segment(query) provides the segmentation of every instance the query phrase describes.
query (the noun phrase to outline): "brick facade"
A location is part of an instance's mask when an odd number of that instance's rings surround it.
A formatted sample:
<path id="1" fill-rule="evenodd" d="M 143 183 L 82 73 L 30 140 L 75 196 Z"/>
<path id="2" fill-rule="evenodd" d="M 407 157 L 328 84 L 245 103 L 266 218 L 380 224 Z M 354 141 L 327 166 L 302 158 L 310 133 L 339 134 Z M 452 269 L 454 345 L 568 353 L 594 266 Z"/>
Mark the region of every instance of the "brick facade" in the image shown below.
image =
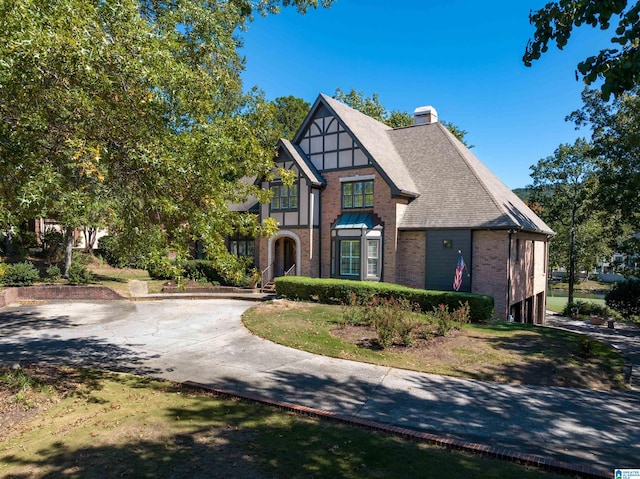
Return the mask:
<path id="1" fill-rule="evenodd" d="M 383 261 L 382 280 L 386 282 L 397 282 L 396 273 L 396 255 L 398 244 L 397 217 L 396 209 L 398 204 L 406 204 L 405 200 L 392 198 L 390 187 L 372 166 L 371 168 L 346 169 L 338 171 L 323 172 L 327 185 L 321 193 L 320 199 L 322 204 L 321 209 L 320 231 L 322 248 L 322 258 L 321 271 L 322 277 L 330 277 L 331 271 L 331 226 L 346 210 L 342 210 L 342 194 L 340 178 L 374 175 L 374 205 L 372 209 L 365 209 L 361 211 L 370 211 L 381 220 L 383 228 Z"/>
<path id="2" fill-rule="evenodd" d="M 493 296 L 495 304 L 495 316 L 500 319 L 507 319 L 510 313 L 517 320 L 536 323 L 544 323 L 544 307 L 546 303 L 546 267 L 548 242 L 546 235 L 522 232 L 511 234 L 507 231 L 475 231 L 473 235 L 473 269 L 472 292 Z"/>

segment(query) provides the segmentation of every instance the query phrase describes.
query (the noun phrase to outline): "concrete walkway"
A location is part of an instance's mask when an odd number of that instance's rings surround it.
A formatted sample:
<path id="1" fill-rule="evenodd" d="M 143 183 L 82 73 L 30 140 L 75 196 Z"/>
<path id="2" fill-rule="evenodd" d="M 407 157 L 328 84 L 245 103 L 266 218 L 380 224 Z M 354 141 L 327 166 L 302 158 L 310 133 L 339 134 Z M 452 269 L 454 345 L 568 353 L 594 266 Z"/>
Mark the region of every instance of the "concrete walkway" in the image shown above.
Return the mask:
<path id="1" fill-rule="evenodd" d="M 640 467 L 640 395 L 637 391 L 611 392 L 509 385 L 438 376 L 323 357 L 280 346 L 252 335 L 241 324 L 240 316 L 253 302 L 216 299 L 139 302 L 121 301 L 56 303 L 0 309 L 0 363 L 38 361 L 81 365 L 149 375 L 182 382 L 191 381 L 218 388 L 306 406 L 530 454 L 536 454 L 576 464 L 584 464 L 604 470 Z"/>

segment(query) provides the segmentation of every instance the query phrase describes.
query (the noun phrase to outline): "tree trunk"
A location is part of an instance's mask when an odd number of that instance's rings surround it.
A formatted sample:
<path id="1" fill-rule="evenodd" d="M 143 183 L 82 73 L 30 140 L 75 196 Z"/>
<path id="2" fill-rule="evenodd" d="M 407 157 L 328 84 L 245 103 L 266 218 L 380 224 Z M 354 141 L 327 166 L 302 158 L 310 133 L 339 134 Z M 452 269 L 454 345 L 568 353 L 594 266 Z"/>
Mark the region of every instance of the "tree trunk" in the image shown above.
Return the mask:
<path id="1" fill-rule="evenodd" d="M 92 253 L 93 248 L 95 244 L 97 235 L 97 228 L 88 228 L 83 228 L 83 232 L 85 240 L 85 253 Z"/>
<path id="2" fill-rule="evenodd" d="M 569 272 L 568 299 L 568 303 L 574 303 L 575 270 L 576 261 L 575 256 L 575 224 L 576 208 L 574 207 L 572 211 L 572 215 L 570 235 L 569 256 Z"/>
<path id="3" fill-rule="evenodd" d="M 73 249 L 75 237 L 75 229 L 71 227 L 67 227 L 65 231 L 65 240 L 66 244 L 65 255 L 65 264 L 63 277 L 68 279 L 69 275 L 69 270 L 71 266 Z"/>

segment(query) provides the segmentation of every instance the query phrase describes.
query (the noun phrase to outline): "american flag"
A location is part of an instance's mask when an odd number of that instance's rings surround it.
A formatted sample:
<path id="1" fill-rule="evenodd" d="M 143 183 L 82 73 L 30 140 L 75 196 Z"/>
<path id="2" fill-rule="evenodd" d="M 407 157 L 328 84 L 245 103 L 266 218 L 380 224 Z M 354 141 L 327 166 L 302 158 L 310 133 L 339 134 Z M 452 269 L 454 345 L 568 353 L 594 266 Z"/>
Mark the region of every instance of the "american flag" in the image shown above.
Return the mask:
<path id="1" fill-rule="evenodd" d="M 466 266 L 464 262 L 462 254 L 460 254 L 458 260 L 455 273 L 453 284 L 453 289 L 458 292 L 462 283 L 462 275 L 464 270 Z"/>

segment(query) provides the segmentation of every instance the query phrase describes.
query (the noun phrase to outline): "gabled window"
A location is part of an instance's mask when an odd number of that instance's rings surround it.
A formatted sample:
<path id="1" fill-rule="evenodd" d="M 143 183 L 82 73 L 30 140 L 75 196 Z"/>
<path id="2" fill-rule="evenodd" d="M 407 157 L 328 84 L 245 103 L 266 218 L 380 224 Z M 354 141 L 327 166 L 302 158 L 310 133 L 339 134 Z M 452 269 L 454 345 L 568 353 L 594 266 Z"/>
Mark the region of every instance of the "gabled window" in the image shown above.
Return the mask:
<path id="1" fill-rule="evenodd" d="M 271 210 L 283 210 L 298 209 L 298 190 L 297 183 L 289 187 L 284 185 L 273 185 L 271 188 L 273 192 L 271 203 Z"/>
<path id="2" fill-rule="evenodd" d="M 365 208 L 369 208 L 373 207 L 374 200 L 373 189 L 373 180 L 368 180 L 366 181 L 346 182 L 342 184 L 342 205 L 343 209 Z"/>

